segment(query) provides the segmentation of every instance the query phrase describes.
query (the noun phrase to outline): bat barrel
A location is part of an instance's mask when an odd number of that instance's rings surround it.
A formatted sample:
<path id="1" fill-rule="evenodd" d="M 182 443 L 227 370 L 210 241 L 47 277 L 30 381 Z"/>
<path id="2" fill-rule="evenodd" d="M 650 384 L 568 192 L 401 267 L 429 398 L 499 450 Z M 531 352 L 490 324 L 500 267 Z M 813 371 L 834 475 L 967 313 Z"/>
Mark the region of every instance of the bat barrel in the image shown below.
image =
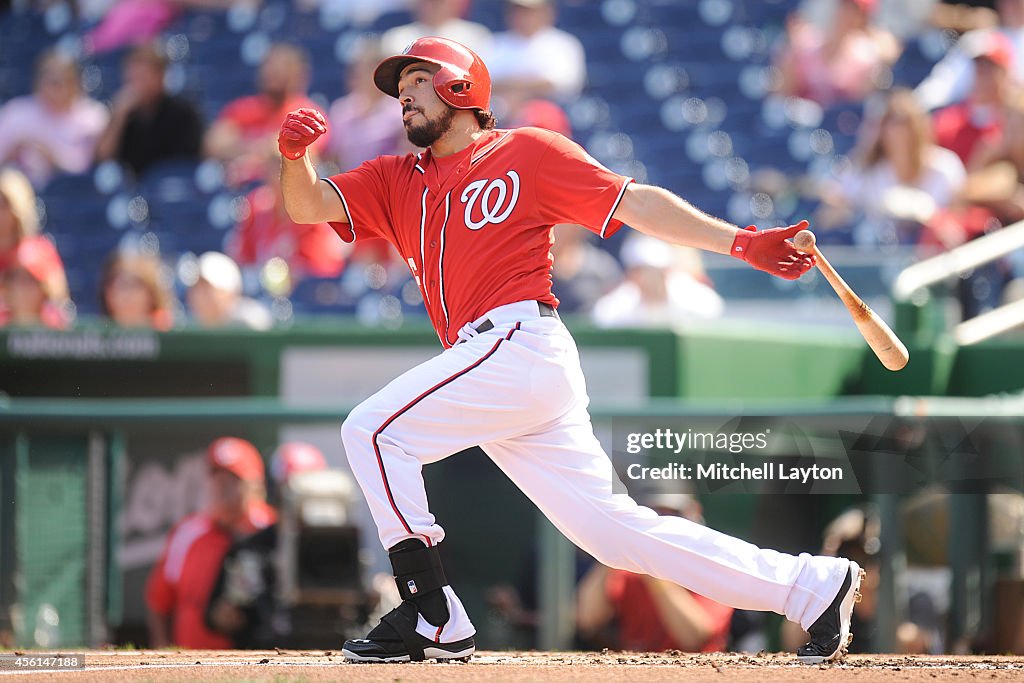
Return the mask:
<path id="1" fill-rule="evenodd" d="M 901 370 L 909 361 L 909 353 L 906 347 L 898 337 L 880 317 L 866 305 L 815 246 L 813 250 L 818 268 L 840 298 L 850 313 L 861 334 L 883 366 L 892 371 Z"/>

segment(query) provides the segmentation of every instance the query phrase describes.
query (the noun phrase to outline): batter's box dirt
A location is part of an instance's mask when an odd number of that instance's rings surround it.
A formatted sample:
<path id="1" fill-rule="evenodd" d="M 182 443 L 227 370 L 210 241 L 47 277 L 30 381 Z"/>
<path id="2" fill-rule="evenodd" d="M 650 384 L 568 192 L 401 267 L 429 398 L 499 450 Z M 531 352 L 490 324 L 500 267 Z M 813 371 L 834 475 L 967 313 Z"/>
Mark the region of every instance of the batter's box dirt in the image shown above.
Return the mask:
<path id="1" fill-rule="evenodd" d="M 629 683 L 672 681 L 755 681 L 759 683 L 790 681 L 849 681 L 876 682 L 953 680 L 1024 681 L 1024 657 L 982 657 L 862 655 L 848 656 L 842 663 L 822 666 L 800 665 L 791 654 L 708 654 L 611 652 L 597 653 L 479 652 L 469 663 L 346 664 L 338 651 L 87 651 L 85 670 L 62 672 L 2 672 L 13 679 L 83 683 L 87 681 L 170 682 L 186 681 L 299 683 L 304 681 L 407 682 L 444 683 L 487 681 L 499 682 L 568 681 L 621 681 Z"/>

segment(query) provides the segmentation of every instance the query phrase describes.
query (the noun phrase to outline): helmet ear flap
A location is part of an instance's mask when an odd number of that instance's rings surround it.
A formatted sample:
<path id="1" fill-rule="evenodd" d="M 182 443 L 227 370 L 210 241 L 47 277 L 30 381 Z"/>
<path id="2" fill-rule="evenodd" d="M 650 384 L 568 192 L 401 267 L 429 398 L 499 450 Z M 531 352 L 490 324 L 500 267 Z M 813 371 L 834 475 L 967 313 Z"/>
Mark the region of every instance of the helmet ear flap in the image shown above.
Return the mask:
<path id="1" fill-rule="evenodd" d="M 466 79 L 464 73 L 458 72 L 447 66 L 443 66 L 433 77 L 433 84 L 435 91 L 442 100 L 452 107 L 461 108 L 465 106 L 465 101 L 468 96 L 471 84 Z"/>

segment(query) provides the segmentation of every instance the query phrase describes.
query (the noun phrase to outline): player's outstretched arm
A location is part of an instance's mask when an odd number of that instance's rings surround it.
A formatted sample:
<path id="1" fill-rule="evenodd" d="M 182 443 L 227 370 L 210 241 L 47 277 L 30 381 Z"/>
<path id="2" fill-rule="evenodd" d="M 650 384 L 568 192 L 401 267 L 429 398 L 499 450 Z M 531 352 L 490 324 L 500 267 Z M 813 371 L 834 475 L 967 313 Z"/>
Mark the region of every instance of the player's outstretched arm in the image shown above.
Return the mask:
<path id="1" fill-rule="evenodd" d="M 614 214 L 615 218 L 639 231 L 672 244 L 694 247 L 739 258 L 747 262 L 755 268 L 788 279 L 797 279 L 814 265 L 813 256 L 799 252 L 788 240 L 808 225 L 806 221 L 784 228 L 773 228 L 759 232 L 752 226 L 744 229 L 701 211 L 670 191 L 653 186 L 633 183 L 627 188 L 619 205 Z"/>
<path id="2" fill-rule="evenodd" d="M 619 205 L 614 214 L 615 218 L 639 231 L 673 244 L 694 247 L 722 254 L 730 253 L 730 248 L 739 228 L 725 221 L 706 214 L 668 190 L 655 186 L 632 183 L 627 188 Z"/>
<path id="3" fill-rule="evenodd" d="M 327 131 L 327 123 L 321 113 L 313 109 L 299 109 L 288 114 L 281 128 L 278 138 L 279 150 L 282 156 L 281 184 L 285 208 L 290 218 L 296 223 L 311 224 L 326 222 L 349 222 L 349 218 L 336 192 L 325 183 L 320 182 L 306 152 L 306 148 Z"/>

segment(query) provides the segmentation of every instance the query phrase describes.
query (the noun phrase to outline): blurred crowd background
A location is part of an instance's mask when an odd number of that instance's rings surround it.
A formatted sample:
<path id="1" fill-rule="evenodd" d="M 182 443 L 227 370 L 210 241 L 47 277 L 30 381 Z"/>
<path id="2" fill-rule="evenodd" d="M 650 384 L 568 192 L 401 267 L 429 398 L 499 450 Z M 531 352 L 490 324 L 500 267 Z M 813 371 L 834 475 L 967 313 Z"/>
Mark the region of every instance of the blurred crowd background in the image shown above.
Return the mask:
<path id="1" fill-rule="evenodd" d="M 364 324 L 396 327 L 420 315 L 421 301 L 406 269 L 386 244 L 344 245 L 327 225 L 294 225 L 280 206 L 274 137 L 285 111 L 313 105 L 328 115 L 332 130 L 314 151 L 322 174 L 350 168 L 375 155 L 411 152 L 394 102 L 374 90 L 369 75 L 376 62 L 424 33 L 449 35 L 475 48 L 491 67 L 500 126 L 543 126 L 571 136 L 615 171 L 675 190 L 700 208 L 740 224 L 779 225 L 807 217 L 842 264 L 865 271 L 865 298 L 885 295 L 900 267 L 994 231 L 1024 216 L 1020 171 L 1024 164 L 1024 102 L 1016 87 L 1024 66 L 1024 2 L 1016 0 L 971 3 L 898 0 L 683 0 L 545 0 L 262 0 L 87 0 L 73 2 L 4 2 L 0 15 L 0 317 L 4 324 L 66 327 L 97 318 L 122 326 L 241 325 L 262 330 L 312 315 L 353 314 Z M 750 279 L 721 260 L 624 235 L 599 245 L 571 226 L 558 226 L 554 279 L 564 312 L 588 317 L 601 326 L 684 324 L 691 319 L 776 314 L 802 289 Z M 1021 295 L 1021 259 L 1010 257 L 974 270 L 959 284 L 960 315 L 966 319 Z"/>
<path id="2" fill-rule="evenodd" d="M 257 0 L 83 0 L 78 1 L 0 1 L 0 326 L 67 329 L 94 324 L 163 331 L 186 327 L 280 329 L 320 316 L 346 316 L 364 326 L 397 328 L 422 318 L 421 300 L 406 266 L 385 243 L 343 244 L 328 225 L 294 225 L 282 209 L 275 138 L 284 113 L 299 106 L 318 107 L 331 127 L 312 153 L 324 176 L 376 156 L 410 152 L 396 102 L 375 90 L 369 76 L 377 62 L 423 34 L 447 35 L 476 49 L 491 68 L 499 127 L 540 126 L 569 135 L 611 169 L 677 192 L 700 208 L 742 225 L 775 226 L 809 218 L 829 256 L 884 313 L 894 278 L 906 265 L 994 233 L 1024 217 L 1024 97 L 1017 88 L 1024 73 L 1024 0 L 943 3 L 936 0 Z M 209 499 L 168 534 L 144 586 L 149 631 L 121 631 L 114 640 L 213 647 L 331 643 L 361 632 L 395 597 L 387 576 L 362 575 L 349 513 L 353 491 L 340 472 L 331 487 L 287 490 L 294 467 L 323 476 L 323 456 L 264 449 L 273 471 L 265 478 L 261 453 L 241 439 L 218 440 L 189 462 Z M 674 248 L 625 231 L 601 243 L 576 225 L 555 227 L 553 281 L 562 311 L 603 327 L 676 327 L 722 317 L 850 324 L 829 289 L 763 277 L 731 259 Z M 733 611 L 673 585 L 601 567 L 580 553 L 576 560 L 576 645 L 599 648 L 706 650 L 792 647 L 803 634 L 767 627 L 762 616 Z M 893 647 L 908 653 L 971 649 L 975 642 L 945 642 L 941 617 L 949 607 L 947 548 L 911 548 L 919 567 Z M 538 645 L 539 586 L 533 555 L 514 581 L 487 588 L 486 641 L 490 647 Z M 958 317 L 967 319 L 1024 296 L 1024 261 L 1019 252 L 963 273 L 954 292 Z M 879 561 L 879 515 L 869 504 L 841 510 L 822 504 L 814 519 L 830 519 L 820 551 L 851 556 L 870 568 Z M 989 504 L 994 546 L 1019 555 L 1024 516 L 1018 494 Z M 949 530 L 943 492 L 927 491 L 905 501 L 900 513 L 908 528 Z M 319 506 L 333 535 L 300 543 L 288 516 L 319 495 L 337 506 Z M 664 513 L 702 519 L 701 502 L 687 492 L 654 490 L 640 501 Z M 870 646 L 877 585 L 869 580 L 858 618 L 856 647 Z M 46 646 L 49 612 L 34 614 L 34 643 Z M 302 558 L 292 574 L 277 575 L 277 555 Z M 999 650 L 1024 651 L 1024 631 L 1017 613 L 1016 640 Z M 770 504 L 774 522 L 786 521 L 780 495 Z M 332 613 L 302 612 L 303 595 Z M 337 557 L 303 555 L 298 549 L 336 549 Z"/>

